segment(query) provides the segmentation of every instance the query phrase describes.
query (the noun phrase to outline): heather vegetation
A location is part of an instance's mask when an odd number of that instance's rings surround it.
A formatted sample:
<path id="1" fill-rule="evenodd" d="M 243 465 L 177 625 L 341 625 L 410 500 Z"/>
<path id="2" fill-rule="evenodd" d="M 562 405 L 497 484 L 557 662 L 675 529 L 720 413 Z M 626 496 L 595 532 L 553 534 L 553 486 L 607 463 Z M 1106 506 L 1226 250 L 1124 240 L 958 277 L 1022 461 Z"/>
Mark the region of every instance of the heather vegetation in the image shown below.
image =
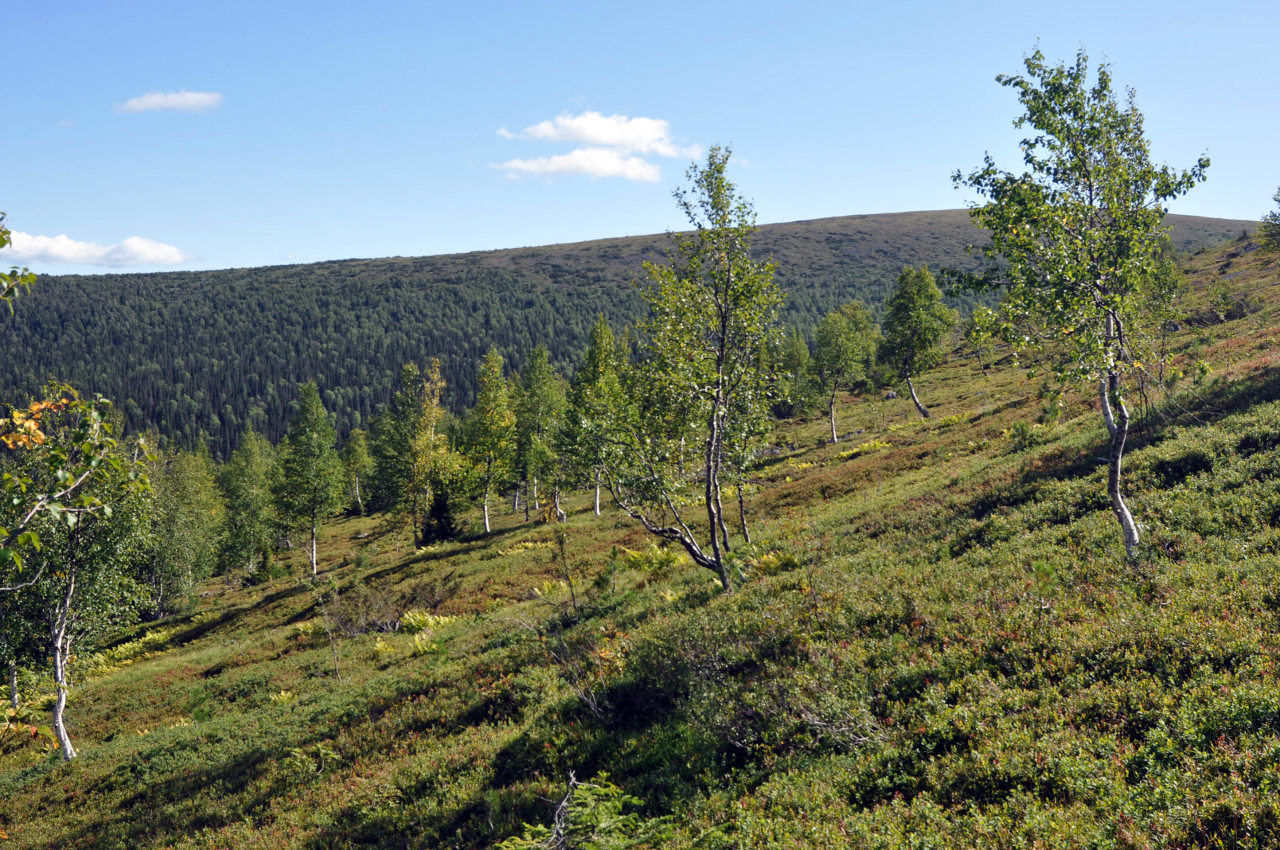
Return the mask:
<path id="1" fill-rule="evenodd" d="M 966 177 L 989 201 L 972 213 L 992 234 L 985 271 L 954 256 L 944 279 L 1001 295 L 950 302 L 925 264 L 894 268 L 875 298 L 845 290 L 819 314 L 813 334 L 784 326 L 784 260 L 762 256 L 751 204 L 728 178 L 729 150 L 713 147 L 675 196 L 693 228 L 646 265 L 645 315 L 632 325 L 595 315 L 569 370 L 548 346 L 472 352 L 469 402 L 450 408 L 451 371 L 438 359 L 401 363 L 387 404 L 341 438 L 339 396 L 304 383 L 275 440 L 246 429 L 219 465 L 207 447 L 159 449 L 156 435 L 131 438 L 118 408 L 56 384 L 0 421 L 0 660 L 8 668 L 11 705 L 0 728 L 0 837 L 18 847 L 1077 847 L 1271 846 L 1280 841 L 1280 710 L 1275 669 L 1280 553 L 1279 259 L 1248 234 L 1179 255 L 1162 234 L 1163 203 L 1201 179 L 1207 161 L 1184 173 L 1150 165 L 1137 107 L 1116 104 L 1105 71 L 1092 78 L 1085 57 L 1056 67 L 1033 54 L 1013 86 L 1037 135 L 1022 176 L 983 166 Z M 1071 206 L 1084 194 L 1054 151 L 1086 152 L 1101 208 Z"/>

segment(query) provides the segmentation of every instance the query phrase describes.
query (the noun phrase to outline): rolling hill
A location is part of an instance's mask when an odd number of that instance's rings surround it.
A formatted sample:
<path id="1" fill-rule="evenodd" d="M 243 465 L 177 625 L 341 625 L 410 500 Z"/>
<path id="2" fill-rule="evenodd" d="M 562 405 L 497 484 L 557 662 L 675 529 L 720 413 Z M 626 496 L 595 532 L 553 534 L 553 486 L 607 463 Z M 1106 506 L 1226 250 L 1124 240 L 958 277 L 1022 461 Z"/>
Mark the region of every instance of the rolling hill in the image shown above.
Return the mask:
<path id="1" fill-rule="evenodd" d="M 439 356 L 449 388 L 445 399 L 456 408 L 471 404 L 476 364 L 489 346 L 497 346 L 516 369 L 532 346 L 543 343 L 560 369 L 570 368 L 598 314 L 620 327 L 639 317 L 643 308 L 638 289 L 628 284 L 643 277 L 642 261 L 661 259 L 670 240 L 665 234 L 433 257 L 348 260 L 302 265 L 195 272 L 43 277 L 13 316 L 0 314 L 0 397 L 13 400 L 34 393 L 51 377 L 119 401 L 129 429 L 151 429 L 188 447 L 205 434 L 215 455 L 225 457 L 247 425 L 277 440 L 300 381 L 316 380 L 342 432 L 366 425 L 392 392 L 402 364 Z M 778 262 L 778 277 L 789 297 L 785 319 L 805 329 L 841 302 L 858 297 L 877 310 L 902 265 L 956 266 L 966 262 L 965 247 L 982 238 L 962 209 L 843 217 L 761 226 L 757 247 Z M 1172 215 L 1172 235 L 1179 250 L 1192 251 L 1239 235 L 1257 223 Z"/>

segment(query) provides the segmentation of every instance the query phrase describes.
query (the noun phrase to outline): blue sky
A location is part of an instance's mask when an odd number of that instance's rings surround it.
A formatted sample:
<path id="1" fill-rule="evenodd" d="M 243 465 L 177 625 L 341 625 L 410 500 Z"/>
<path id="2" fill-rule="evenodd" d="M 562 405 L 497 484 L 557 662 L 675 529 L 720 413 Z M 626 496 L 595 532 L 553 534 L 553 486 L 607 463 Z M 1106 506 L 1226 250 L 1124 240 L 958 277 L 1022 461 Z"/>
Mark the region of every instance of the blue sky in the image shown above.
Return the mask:
<path id="1" fill-rule="evenodd" d="M 670 194 L 695 151 L 715 142 L 733 145 L 735 177 L 765 223 L 859 213 L 959 207 L 968 199 L 950 184 L 951 171 L 974 167 L 988 149 L 1006 168 L 1016 166 L 1015 97 L 992 78 L 1021 69 L 1021 57 L 1038 44 L 1052 60 L 1069 60 L 1080 46 L 1111 64 L 1117 84 L 1136 88 L 1156 160 L 1184 167 L 1206 150 L 1212 159 L 1207 181 L 1173 207 L 1179 213 L 1255 219 L 1268 210 L 1280 179 L 1280 90 L 1273 71 L 1280 2 L 1027 3 L 367 2 L 61 2 L 8 0 L 0 9 L 7 58 L 0 107 L 5 124 L 0 202 L 22 254 L 0 253 L 48 273 L 214 268 L 498 248 L 657 232 L 682 226 Z"/>

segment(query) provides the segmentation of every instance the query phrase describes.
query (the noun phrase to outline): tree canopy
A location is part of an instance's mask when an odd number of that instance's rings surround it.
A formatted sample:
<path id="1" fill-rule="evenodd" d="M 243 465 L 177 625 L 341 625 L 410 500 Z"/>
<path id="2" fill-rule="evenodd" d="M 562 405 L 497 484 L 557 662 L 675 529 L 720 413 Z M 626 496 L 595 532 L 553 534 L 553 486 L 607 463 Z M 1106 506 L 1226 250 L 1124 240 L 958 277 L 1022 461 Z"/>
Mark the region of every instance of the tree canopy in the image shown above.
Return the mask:
<path id="1" fill-rule="evenodd" d="M 1001 171 L 990 156 L 967 176 L 955 173 L 954 182 L 975 189 L 987 202 L 972 209 L 973 218 L 991 234 L 985 256 L 1001 268 L 1005 292 L 997 313 L 987 315 L 995 333 L 1018 349 L 1048 356 L 1063 377 L 1098 381 L 1102 413 L 1112 439 L 1108 490 L 1130 557 L 1139 543 L 1139 532 L 1120 491 L 1120 465 L 1130 417 L 1122 395 L 1125 377 L 1143 370 L 1151 355 L 1144 350 L 1148 297 L 1158 278 L 1167 235 L 1166 204 L 1203 180 L 1209 161 L 1204 155 L 1186 171 L 1153 164 L 1133 91 L 1122 104 L 1113 93 L 1109 66 L 1100 65 L 1091 83 L 1087 54 L 1081 49 L 1072 63 L 1050 65 L 1038 50 L 1024 59 L 1026 75 L 1000 75 L 996 81 L 1016 92 L 1024 111 L 1014 125 L 1031 130 L 1022 143 L 1024 172 Z"/>

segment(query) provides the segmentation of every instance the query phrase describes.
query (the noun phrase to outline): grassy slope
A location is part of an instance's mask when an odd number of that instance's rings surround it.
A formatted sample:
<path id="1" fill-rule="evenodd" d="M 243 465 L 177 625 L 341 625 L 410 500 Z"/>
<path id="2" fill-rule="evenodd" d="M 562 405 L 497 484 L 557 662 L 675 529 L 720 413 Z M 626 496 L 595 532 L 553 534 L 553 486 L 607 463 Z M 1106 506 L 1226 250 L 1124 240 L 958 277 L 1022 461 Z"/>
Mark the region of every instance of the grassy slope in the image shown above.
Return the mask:
<path id="1" fill-rule="evenodd" d="M 211 583 L 194 614 L 150 629 L 151 642 L 116 652 L 137 659 L 82 683 L 68 710 L 82 758 L 66 767 L 21 751 L 0 755 L 0 824 L 16 847 L 487 847 L 531 820 L 547 822 L 568 770 L 585 779 L 601 772 L 680 823 L 679 845 L 722 846 L 1168 846 L 1277 840 L 1280 817 L 1280 695 L 1276 675 L 1280 521 L 1280 357 L 1271 329 L 1280 324 L 1280 270 L 1238 244 L 1192 258 L 1188 315 L 1205 309 L 1212 280 L 1263 308 L 1241 319 L 1178 333 L 1181 363 L 1209 362 L 1215 373 L 1138 430 L 1128 464 L 1130 494 L 1149 541 L 1142 563 L 1126 567 L 1103 492 L 1101 422 L 1090 397 L 1072 397 L 1061 424 L 1016 432 L 1039 412 L 1035 383 L 1004 362 L 985 369 L 961 351 L 919 385 L 936 418 L 920 424 L 906 400 L 848 399 L 840 412 L 849 440 L 820 448 L 824 420 L 790 426 L 783 436 L 800 448 L 765 465 L 754 504 L 758 543 L 742 560 L 748 580 L 732 599 L 718 595 L 707 572 L 613 551 L 647 547 L 645 536 L 613 513 L 594 518 L 584 497 L 572 502 L 568 549 L 586 616 L 573 626 L 552 556 L 552 528 L 503 516 L 492 537 L 415 552 L 372 520 L 341 520 L 325 529 L 326 578 L 398 599 L 410 595 L 455 617 L 424 637 L 369 634 L 337 641 L 340 677 L 327 639 L 297 629 L 318 620 L 311 589 L 291 579 L 239 590 Z"/>

